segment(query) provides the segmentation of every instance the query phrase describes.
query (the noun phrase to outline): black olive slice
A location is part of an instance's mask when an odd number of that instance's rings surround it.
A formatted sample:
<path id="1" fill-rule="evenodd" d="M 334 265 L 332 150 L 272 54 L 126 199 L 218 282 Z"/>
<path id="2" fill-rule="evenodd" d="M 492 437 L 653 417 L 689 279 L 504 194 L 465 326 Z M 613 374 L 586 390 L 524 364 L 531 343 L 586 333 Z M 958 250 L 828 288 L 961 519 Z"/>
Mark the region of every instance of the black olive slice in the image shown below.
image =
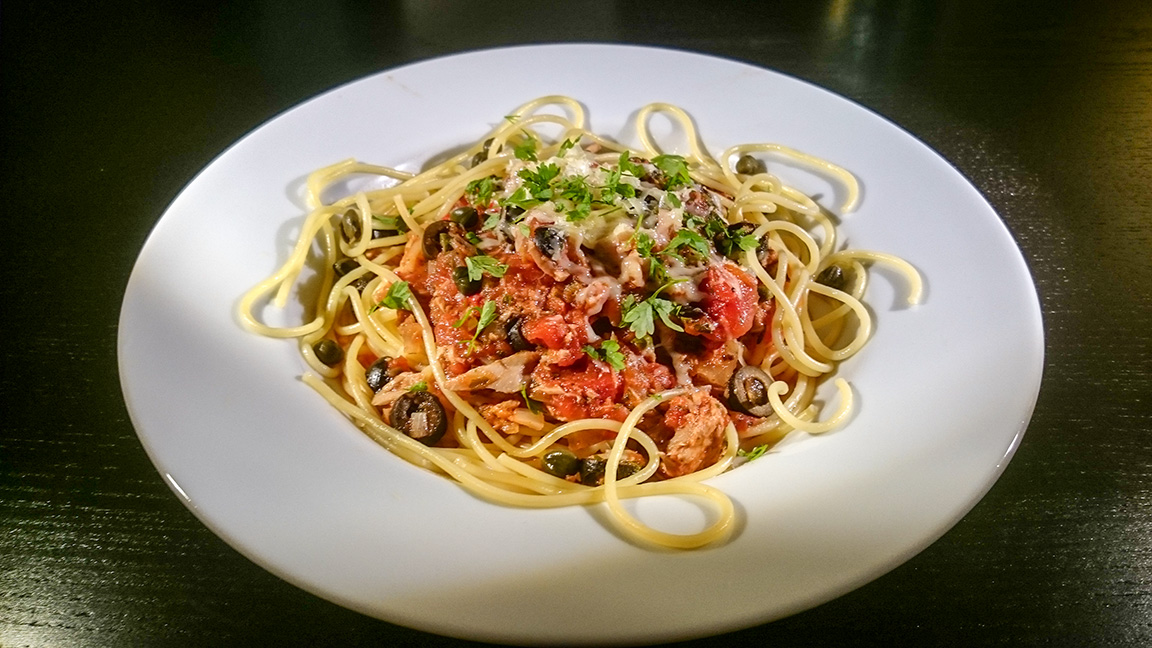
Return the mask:
<path id="1" fill-rule="evenodd" d="M 365 373 L 365 377 L 368 385 L 373 392 L 379 392 L 387 383 L 391 381 L 391 376 L 387 373 L 389 366 L 389 360 L 385 357 L 379 358 L 368 367 Z"/>
<path id="2" fill-rule="evenodd" d="M 406 392 L 397 399 L 393 407 L 390 418 L 391 425 L 408 436 L 427 446 L 433 446 L 442 438 L 447 428 L 447 417 L 443 406 L 434 395 L 426 391 Z"/>
<path id="3" fill-rule="evenodd" d="M 567 238 L 563 232 L 557 228 L 549 226 L 541 226 L 536 229 L 534 233 L 534 239 L 537 247 L 544 256 L 555 259 L 564 248 L 567 242 Z"/>
<path id="4" fill-rule="evenodd" d="M 360 265 L 356 259 L 346 257 L 332 265 L 337 276 L 341 277 L 360 267 Z"/>
<path id="5" fill-rule="evenodd" d="M 523 351 L 535 348 L 535 345 L 524 337 L 522 330 L 522 318 L 516 317 L 509 321 L 506 325 L 505 331 L 507 340 L 511 347 L 516 351 Z"/>
<path id="6" fill-rule="evenodd" d="M 468 206 L 462 206 L 451 211 L 449 216 L 451 221 L 455 222 L 467 229 L 471 229 L 477 225 L 479 221 L 479 216 L 477 211 L 474 207 Z"/>
<path id="7" fill-rule="evenodd" d="M 771 378 L 760 368 L 753 366 L 744 366 L 734 372 L 728 383 L 728 405 L 731 410 L 758 417 L 764 417 L 774 413 L 768 397 L 768 389 L 772 382 Z"/>
<path id="8" fill-rule="evenodd" d="M 449 220 L 440 220 L 432 223 L 425 227 L 422 242 L 422 248 L 426 258 L 430 260 L 434 258 L 445 249 L 450 247 L 449 239 L 452 232 L 460 228 L 459 224 Z"/>

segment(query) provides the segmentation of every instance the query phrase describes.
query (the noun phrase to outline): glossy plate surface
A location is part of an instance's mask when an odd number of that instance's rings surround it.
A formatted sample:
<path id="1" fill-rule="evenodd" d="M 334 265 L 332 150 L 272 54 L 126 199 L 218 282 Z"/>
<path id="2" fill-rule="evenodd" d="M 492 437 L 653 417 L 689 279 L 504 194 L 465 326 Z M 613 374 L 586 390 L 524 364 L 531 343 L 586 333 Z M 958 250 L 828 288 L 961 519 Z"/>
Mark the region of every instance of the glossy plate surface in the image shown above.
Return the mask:
<path id="1" fill-rule="evenodd" d="M 1037 295 L 1022 257 L 1002 222 L 974 187 L 936 153 L 888 121 L 827 91 L 764 69 L 696 54 L 629 46 L 555 45 L 482 51 L 408 65 L 340 87 L 270 120 L 219 156 L 174 200 L 147 241 L 129 282 L 120 318 L 119 360 L 125 398 L 142 442 L 164 479 L 203 522 L 250 559 L 309 592 L 382 619 L 447 635 L 506 642 L 647 642 L 705 635 L 769 621 L 819 604 L 881 575 L 933 542 L 975 505 L 1007 465 L 1028 423 L 1041 380 L 1043 336 Z M 304 214 L 301 183 L 310 171 L 349 157 L 414 170 L 430 158 L 471 143 L 518 104 L 545 94 L 568 94 L 586 105 L 592 130 L 635 146 L 631 117 L 653 100 L 674 103 L 691 114 L 712 153 L 741 142 L 774 141 L 833 161 L 858 174 L 864 192 L 860 208 L 842 219 L 841 242 L 900 255 L 922 271 L 927 289 L 923 305 L 907 309 L 900 277 L 877 268 L 866 299 L 877 318 L 873 341 L 838 371 L 856 391 L 858 410 L 845 429 L 819 437 L 793 437 L 778 451 L 711 481 L 735 500 L 742 522 L 731 542 L 689 553 L 638 548 L 614 535 L 599 508 L 520 510 L 485 503 L 447 480 L 404 463 L 370 441 L 297 379 L 304 369 L 293 342 L 256 337 L 241 330 L 232 312 L 241 294 L 280 265 Z M 704 516 L 687 502 L 648 501 L 635 505 L 643 518 L 671 530 L 688 530 Z M 776 164 L 770 169 L 834 210 L 843 189 L 800 168 Z"/>

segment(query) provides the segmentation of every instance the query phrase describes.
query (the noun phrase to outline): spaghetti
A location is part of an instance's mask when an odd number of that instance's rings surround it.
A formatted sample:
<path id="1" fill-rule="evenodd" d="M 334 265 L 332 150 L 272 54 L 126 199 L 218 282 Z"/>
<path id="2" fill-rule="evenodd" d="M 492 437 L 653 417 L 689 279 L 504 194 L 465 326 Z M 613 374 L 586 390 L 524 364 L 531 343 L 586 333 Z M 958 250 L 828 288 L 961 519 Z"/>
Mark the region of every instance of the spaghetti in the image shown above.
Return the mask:
<path id="1" fill-rule="evenodd" d="M 630 538 L 669 547 L 694 548 L 724 539 L 733 528 L 734 510 L 728 497 L 703 481 L 768 448 L 793 429 L 816 435 L 841 425 L 852 408 L 852 390 L 838 378 L 838 408 L 822 420 L 813 401 L 818 384 L 865 344 L 871 332 L 871 317 L 861 302 L 867 279 L 865 264 L 886 263 L 908 278 L 910 304 L 920 299 L 920 276 L 907 262 L 883 253 L 837 249 L 835 222 L 812 199 L 768 173 L 760 155 L 781 156 L 829 175 L 848 187 L 843 212 L 853 209 L 859 196 L 855 178 L 842 168 L 783 146 L 767 144 L 734 145 L 714 160 L 702 149 L 689 115 L 675 106 L 655 102 L 638 111 L 636 127 L 643 150 L 633 151 L 586 131 L 583 107 L 570 97 L 549 96 L 524 104 L 469 149 L 417 174 L 348 160 L 317 171 L 307 181 L 309 213 L 287 262 L 241 298 L 237 312 L 245 328 L 266 336 L 295 338 L 311 371 L 303 380 L 385 448 L 413 463 L 443 473 L 487 500 L 529 508 L 605 503 L 618 530 Z M 632 517 L 622 499 L 659 494 L 691 495 L 713 503 L 716 515 L 703 531 L 678 535 L 655 529 Z M 319 295 L 309 322 L 293 327 L 267 327 L 254 312 L 265 299 L 283 307 L 317 247 L 321 252 Z M 686 157 L 662 153 L 653 140 L 647 121 L 660 112 L 681 125 L 692 149 Z M 391 180 L 390 186 L 323 203 L 322 190 L 350 174 L 374 174 Z"/>

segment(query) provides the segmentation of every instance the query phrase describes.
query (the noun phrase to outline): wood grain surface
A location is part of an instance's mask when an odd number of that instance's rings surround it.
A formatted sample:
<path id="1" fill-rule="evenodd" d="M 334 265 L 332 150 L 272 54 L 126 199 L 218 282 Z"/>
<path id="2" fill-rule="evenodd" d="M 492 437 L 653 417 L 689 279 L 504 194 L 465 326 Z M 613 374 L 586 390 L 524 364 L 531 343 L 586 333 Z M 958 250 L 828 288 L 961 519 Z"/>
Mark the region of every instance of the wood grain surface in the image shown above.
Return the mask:
<path id="1" fill-rule="evenodd" d="M 3 401 L 0 434 L 0 642 L 1 646 L 454 645 L 464 643 L 371 619 L 305 593 L 244 559 L 194 518 L 166 488 L 135 436 L 120 393 L 115 346 L 119 306 L 131 267 L 148 233 L 176 193 L 219 152 L 260 123 L 325 89 L 383 69 L 445 53 L 505 44 L 580 40 L 665 45 L 749 61 L 816 83 L 875 110 L 938 150 L 978 187 L 1001 215 L 1023 250 L 1041 296 L 1046 335 L 1045 375 L 1035 415 L 1013 462 L 982 502 L 939 541 L 891 573 L 823 606 L 774 623 L 688 644 L 694 646 L 787 645 L 1152 645 L 1152 2 L 1043 2 L 830 0 L 822 2 L 470 2 L 111 2 L 3 2 L 0 6 L 3 249 L 2 253 Z"/>

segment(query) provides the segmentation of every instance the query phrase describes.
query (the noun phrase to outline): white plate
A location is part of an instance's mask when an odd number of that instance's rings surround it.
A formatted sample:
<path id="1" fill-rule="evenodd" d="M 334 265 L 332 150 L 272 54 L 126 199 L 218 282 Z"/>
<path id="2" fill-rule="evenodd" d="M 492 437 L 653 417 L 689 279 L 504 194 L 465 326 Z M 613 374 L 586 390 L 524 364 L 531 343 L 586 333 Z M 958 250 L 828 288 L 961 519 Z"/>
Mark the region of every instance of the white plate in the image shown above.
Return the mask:
<path id="1" fill-rule="evenodd" d="M 892 123 L 829 92 L 764 69 L 690 53 L 627 46 L 555 45 L 482 51 L 408 65 L 337 88 L 266 123 L 218 157 L 173 202 L 147 241 L 129 282 L 121 314 L 118 356 L 126 401 L 143 444 L 165 480 L 200 519 L 235 548 L 280 577 L 334 602 L 389 621 L 447 635 L 506 642 L 643 642 L 707 635 L 772 620 L 827 601 L 890 570 L 930 544 L 974 506 L 1005 468 L 1031 416 L 1041 377 L 1043 342 L 1038 299 L 1021 255 L 999 218 L 975 189 L 941 157 Z M 927 279 L 926 301 L 916 308 L 901 307 L 904 287 L 896 276 L 878 270 L 867 295 L 878 325 L 865 351 L 839 370 L 854 386 L 860 410 L 842 431 L 793 443 L 786 449 L 712 480 L 735 500 L 742 522 L 733 540 L 719 547 L 682 553 L 639 548 L 615 536 L 596 507 L 522 511 L 479 501 L 448 480 L 412 467 L 372 443 L 298 380 L 303 368 L 293 342 L 260 338 L 243 332 L 232 315 L 238 296 L 277 267 L 302 216 L 301 181 L 309 171 L 348 157 L 414 169 L 431 156 L 475 140 L 513 107 L 552 92 L 575 96 L 588 107 L 592 129 L 634 145 L 629 116 L 650 101 L 666 101 L 687 109 L 714 154 L 734 143 L 772 140 L 831 160 L 857 173 L 864 189 L 862 206 L 843 220 L 842 235 L 851 246 L 892 252 L 914 263 Z M 777 172 L 833 209 L 839 189 L 799 169 L 780 167 Z M 643 503 L 639 511 L 657 522 L 685 512 L 690 521 L 701 516 L 692 506 Z"/>

